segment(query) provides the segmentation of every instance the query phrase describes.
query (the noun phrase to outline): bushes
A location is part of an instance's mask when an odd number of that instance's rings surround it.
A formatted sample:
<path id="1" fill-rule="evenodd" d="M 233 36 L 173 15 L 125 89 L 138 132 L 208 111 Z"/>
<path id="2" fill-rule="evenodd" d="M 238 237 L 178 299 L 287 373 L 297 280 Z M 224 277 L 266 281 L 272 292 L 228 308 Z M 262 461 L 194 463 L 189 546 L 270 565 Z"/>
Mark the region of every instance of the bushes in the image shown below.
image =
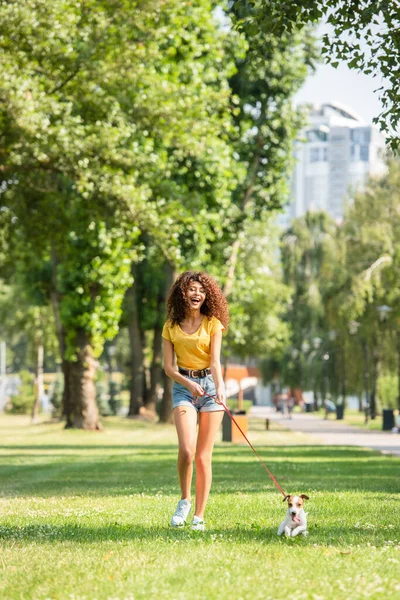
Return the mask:
<path id="1" fill-rule="evenodd" d="M 379 377 L 377 384 L 377 391 L 380 402 L 382 408 L 393 408 L 393 409 L 397 407 L 398 383 L 398 376 L 390 373 L 385 373 Z"/>
<path id="2" fill-rule="evenodd" d="M 26 414 L 32 411 L 34 401 L 35 393 L 34 375 L 26 370 L 24 370 L 19 373 L 20 382 L 18 394 L 10 397 L 10 400 L 7 406 L 7 412 L 15 414 Z"/>
<path id="3" fill-rule="evenodd" d="M 19 371 L 18 393 L 10 398 L 6 408 L 7 412 L 15 414 L 27 414 L 32 411 L 35 395 L 35 375 L 27 370 Z M 101 416 L 107 416 L 117 414 L 121 406 L 120 391 L 120 386 L 114 382 L 107 383 L 104 379 L 96 382 L 96 398 Z M 59 373 L 49 387 L 49 393 L 53 417 L 61 417 L 62 413 L 63 378 Z"/>

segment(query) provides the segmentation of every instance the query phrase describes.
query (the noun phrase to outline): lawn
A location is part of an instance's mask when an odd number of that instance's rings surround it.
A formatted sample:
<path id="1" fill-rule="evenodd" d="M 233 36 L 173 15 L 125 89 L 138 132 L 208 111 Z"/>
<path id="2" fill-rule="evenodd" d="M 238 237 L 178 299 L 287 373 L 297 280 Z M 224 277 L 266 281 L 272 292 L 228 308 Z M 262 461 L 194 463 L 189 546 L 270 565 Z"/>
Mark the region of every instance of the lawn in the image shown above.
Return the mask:
<path id="1" fill-rule="evenodd" d="M 354 425 L 370 430 L 377 430 L 382 431 L 382 421 L 383 423 L 382 415 L 377 415 L 374 420 L 368 419 L 368 423 L 365 425 L 365 414 L 355 410 L 347 409 L 344 416 L 344 422 L 350 425 Z"/>
<path id="2" fill-rule="evenodd" d="M 344 413 L 344 418 L 341 422 L 352 426 L 356 426 L 366 430 L 382 431 L 382 415 L 377 415 L 374 420 L 368 419 L 368 423 L 365 425 L 365 413 L 352 409 L 346 409 Z M 325 412 L 324 408 L 312 413 L 320 418 L 325 418 Z M 329 420 L 336 420 L 336 415 L 331 413 L 328 417 Z M 294 413 L 300 413 L 300 410 L 297 406 Z"/>
<path id="3" fill-rule="evenodd" d="M 64 431 L 59 424 L 29 425 L 26 417 L 0 417 L 0 600 L 138 600 L 146 598 L 167 600 L 216 599 L 272 599 L 355 600 L 363 598 L 400 598 L 400 480 L 399 475 L 400 459 L 357 448 L 313 446 L 305 436 L 276 429 L 266 432 L 262 422 L 251 421 L 250 437 L 284 489 L 308 494 L 309 530 L 308 538 L 279 539 L 275 532 L 284 515 L 283 500 L 248 447 L 217 443 L 214 461 L 214 484 L 206 518 L 208 528 L 205 533 L 170 529 L 168 523 L 178 498 L 175 466 L 176 448 L 174 427 L 113 418 L 107 420 L 103 433 Z"/>

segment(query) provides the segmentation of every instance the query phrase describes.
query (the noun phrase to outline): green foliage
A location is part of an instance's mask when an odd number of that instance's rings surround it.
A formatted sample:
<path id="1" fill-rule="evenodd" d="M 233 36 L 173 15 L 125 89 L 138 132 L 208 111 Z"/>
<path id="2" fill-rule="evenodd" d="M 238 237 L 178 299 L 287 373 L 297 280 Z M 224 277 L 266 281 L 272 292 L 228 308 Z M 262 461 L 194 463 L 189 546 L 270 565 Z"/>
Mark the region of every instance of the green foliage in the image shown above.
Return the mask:
<path id="1" fill-rule="evenodd" d="M 288 337 L 288 329 L 280 318 L 289 294 L 260 255 L 268 252 L 263 231 L 253 224 L 283 203 L 287 196 L 287 175 L 292 163 L 292 145 L 301 123 L 301 115 L 293 109 L 291 99 L 304 80 L 316 53 L 310 32 L 276 37 L 262 31 L 249 47 L 246 38 L 228 25 L 236 12 L 235 2 L 225 6 L 226 28 L 215 13 L 215 3 L 208 0 L 192 3 L 174 0 L 90 2 L 85 4 L 70 0 L 29 0 L 0 4 L 0 17 L 4 33 L 0 40 L 0 65 L 2 72 L 0 115 L 0 173 L 2 178 L 0 255 L 4 257 L 3 276 L 13 284 L 14 264 L 23 288 L 34 282 L 36 297 L 29 302 L 43 312 L 52 304 L 53 314 L 48 321 L 57 332 L 61 362 L 77 360 L 83 345 L 100 358 L 105 342 L 115 338 L 120 323 L 125 324 L 130 308 L 122 302 L 134 274 L 140 296 L 139 317 L 145 332 L 153 328 L 158 315 L 157 294 L 165 283 L 164 267 L 210 269 L 223 284 L 229 276 L 232 247 L 239 235 L 257 236 L 245 242 L 240 258 L 246 266 L 237 269 L 237 290 L 232 298 L 233 330 L 232 351 L 243 357 L 250 346 L 252 355 L 277 354 Z"/>
<path id="2" fill-rule="evenodd" d="M 397 408 L 398 388 L 398 376 L 392 373 L 382 373 L 378 379 L 377 386 L 378 395 L 380 402 L 382 408 L 390 408 L 394 409 Z"/>
<path id="3" fill-rule="evenodd" d="M 281 367 L 281 374 L 283 381 L 292 386 L 314 389 L 326 387 L 326 378 L 335 374 L 327 372 L 334 369 L 331 359 L 332 343 L 329 338 L 329 331 L 333 328 L 329 318 L 330 299 L 341 279 L 342 249 L 337 240 L 337 225 L 326 213 L 308 213 L 303 217 L 295 220 L 290 228 L 284 234 L 282 240 L 282 261 L 285 283 L 293 288 L 292 301 L 286 316 L 292 327 L 292 345 L 288 350 Z M 327 362 L 323 358 L 326 353 L 329 357 Z M 333 382 L 336 378 L 330 377 Z"/>
<path id="4" fill-rule="evenodd" d="M 292 303 L 287 315 L 293 331 L 292 344 L 280 369 L 280 375 L 286 383 L 310 388 L 325 394 L 344 397 L 349 393 L 360 395 L 368 390 L 370 400 L 382 406 L 394 404 L 394 398 L 400 398 L 398 383 L 400 341 L 400 263 L 400 181 L 398 161 L 390 159 L 386 176 L 369 181 L 364 191 L 356 194 L 350 203 L 343 223 L 337 226 L 327 215 L 315 213 L 296 220 L 283 237 L 282 259 L 286 283 L 293 288 Z M 267 364 L 264 369 L 269 378 L 272 366 Z"/>
<path id="5" fill-rule="evenodd" d="M 66 333 L 65 358 L 76 358 L 76 339 L 83 333 L 99 356 L 105 340 L 116 336 L 124 293 L 131 281 L 130 264 L 140 258 L 142 246 L 137 237 L 145 231 L 168 259 L 180 265 L 194 255 L 200 260 L 209 236 L 209 222 L 218 230 L 221 207 L 227 207 L 234 174 L 228 137 L 231 126 L 229 118 L 229 87 L 226 79 L 235 69 L 231 55 L 237 34 L 223 30 L 211 15 L 213 5 L 207 0 L 190 7 L 185 2 L 123 3 L 93 2 L 82 11 L 80 3 L 64 0 L 49 2 L 31 0 L 23 5 L 13 2 L 0 5 L 0 16 L 6 34 L 1 38 L 3 82 L 0 121 L 4 126 L 0 170 L 9 179 L 2 198 L 8 226 L 9 251 L 26 272 L 38 265 L 42 270 L 42 285 L 48 299 L 56 298 L 62 326 Z"/>
<path id="6" fill-rule="evenodd" d="M 346 248 L 346 263 L 349 282 L 339 296 L 341 305 L 339 312 L 342 318 L 359 322 L 359 336 L 368 347 L 375 380 L 379 382 L 379 371 L 397 373 L 400 348 L 397 341 L 400 320 L 400 282 L 399 275 L 400 245 L 400 181 L 398 161 L 391 159 L 388 163 L 388 173 L 380 179 L 372 179 L 363 193 L 357 194 L 346 216 L 343 232 Z M 380 315 L 381 306 L 389 306 L 389 313 Z"/>
<path id="7" fill-rule="evenodd" d="M 6 411 L 15 414 L 29 414 L 32 410 L 35 396 L 34 375 L 28 371 L 24 370 L 18 373 L 21 383 L 19 387 L 18 394 L 10 397 L 10 404 Z"/>
<path id="8" fill-rule="evenodd" d="M 70 241 L 57 272 L 58 283 L 57 287 L 61 296 L 60 307 L 60 315 L 67 334 L 67 342 L 73 351 L 76 332 L 82 330 L 87 332 L 98 357 L 102 351 L 104 340 L 114 338 L 118 330 L 118 325 L 122 312 L 122 304 L 124 293 L 131 282 L 130 263 L 135 254 L 131 247 L 133 240 L 123 230 L 116 228 L 109 229 L 104 222 L 92 222 L 78 231 L 79 223 L 77 220 L 75 230 L 69 233 Z"/>
<path id="9" fill-rule="evenodd" d="M 17 272 L 10 278 L 11 286 L 0 280 L 0 338 L 7 340 L 8 350 L 8 363 L 14 373 L 23 367 L 35 370 L 36 366 L 38 344 L 44 344 L 47 362 L 53 364 L 58 358 L 58 350 L 54 327 L 54 319 L 51 309 L 44 303 L 43 294 L 31 283 L 37 273 L 33 272 L 29 273 L 29 278 L 21 277 L 21 273 Z"/>
<path id="10" fill-rule="evenodd" d="M 233 204 L 226 215 L 226 234 L 231 244 L 242 234 L 246 221 L 257 220 L 273 210 L 282 206 L 288 197 L 288 175 L 293 164 L 292 145 L 302 123 L 302 115 L 293 107 L 292 98 L 304 81 L 316 55 L 313 38 L 309 31 L 279 38 L 261 30 L 250 35 L 245 29 L 244 36 L 248 47 L 245 55 L 236 59 L 237 71 L 230 80 L 232 95 L 231 99 L 234 128 L 230 137 L 240 176 L 232 195 Z M 247 16 L 252 9 L 248 6 L 241 9 L 237 2 L 232 2 L 227 12 L 230 19 L 235 20 L 243 14 Z"/>
<path id="11" fill-rule="evenodd" d="M 228 352 L 233 356 L 243 358 L 272 356 L 279 357 L 287 344 L 290 336 L 288 325 L 282 319 L 290 300 L 290 289 L 282 283 L 278 260 L 278 232 L 272 223 L 266 220 L 259 223 L 249 222 L 243 233 L 243 242 L 236 271 L 234 288 L 229 298 L 231 317 L 231 321 L 226 342 Z"/>
<path id="12" fill-rule="evenodd" d="M 399 149 L 398 127 L 400 122 L 399 100 L 400 94 L 400 39 L 398 33 L 400 25 L 400 5 L 399 1 L 376 0 L 372 2 L 365 0 L 360 2 L 343 0 L 302 0 L 298 2 L 287 2 L 283 0 L 257 0 L 250 4 L 252 10 L 248 10 L 249 3 L 245 0 L 238 0 L 234 3 L 239 6 L 238 15 L 238 27 L 246 31 L 251 44 L 251 37 L 257 38 L 261 32 L 273 35 L 279 39 L 283 36 L 294 35 L 308 27 L 311 23 L 315 24 L 323 20 L 332 28 L 332 33 L 326 34 L 323 39 L 322 50 L 325 59 L 335 67 L 344 59 L 349 67 L 383 79 L 383 86 L 379 88 L 382 103 L 384 108 L 382 113 L 374 119 L 386 133 L 392 149 Z M 360 38 L 365 40 L 368 50 L 364 51 L 360 45 Z"/>

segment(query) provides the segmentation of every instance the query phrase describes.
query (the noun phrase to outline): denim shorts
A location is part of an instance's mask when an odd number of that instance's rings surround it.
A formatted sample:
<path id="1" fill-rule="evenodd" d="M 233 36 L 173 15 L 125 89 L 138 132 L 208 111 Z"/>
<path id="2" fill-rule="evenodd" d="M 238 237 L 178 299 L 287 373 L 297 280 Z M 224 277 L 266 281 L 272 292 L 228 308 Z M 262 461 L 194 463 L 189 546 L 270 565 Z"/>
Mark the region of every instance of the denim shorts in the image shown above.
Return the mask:
<path id="1" fill-rule="evenodd" d="M 172 396 L 172 405 L 173 409 L 182 406 L 191 406 L 196 409 L 197 412 L 203 412 L 224 411 L 223 407 L 214 400 L 208 396 L 203 396 L 193 397 L 190 391 L 186 387 L 174 381 L 173 385 Z M 216 390 L 212 375 L 201 378 L 195 378 L 187 377 L 187 379 L 196 383 L 208 394 L 214 396 L 216 395 Z"/>

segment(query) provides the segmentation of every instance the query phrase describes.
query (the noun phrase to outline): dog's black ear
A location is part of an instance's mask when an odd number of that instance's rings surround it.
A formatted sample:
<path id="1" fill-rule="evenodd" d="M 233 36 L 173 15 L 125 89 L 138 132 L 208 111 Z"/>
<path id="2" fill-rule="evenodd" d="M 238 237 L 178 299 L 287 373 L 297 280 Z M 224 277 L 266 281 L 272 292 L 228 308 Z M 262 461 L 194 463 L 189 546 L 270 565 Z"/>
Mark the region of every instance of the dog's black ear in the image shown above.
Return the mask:
<path id="1" fill-rule="evenodd" d="M 307 495 L 303 494 L 301 494 L 300 497 L 304 499 L 308 500 L 309 498 Z"/>
<path id="2" fill-rule="evenodd" d="M 283 498 L 283 502 L 284 502 L 291 496 L 289 494 L 287 495 Z"/>

